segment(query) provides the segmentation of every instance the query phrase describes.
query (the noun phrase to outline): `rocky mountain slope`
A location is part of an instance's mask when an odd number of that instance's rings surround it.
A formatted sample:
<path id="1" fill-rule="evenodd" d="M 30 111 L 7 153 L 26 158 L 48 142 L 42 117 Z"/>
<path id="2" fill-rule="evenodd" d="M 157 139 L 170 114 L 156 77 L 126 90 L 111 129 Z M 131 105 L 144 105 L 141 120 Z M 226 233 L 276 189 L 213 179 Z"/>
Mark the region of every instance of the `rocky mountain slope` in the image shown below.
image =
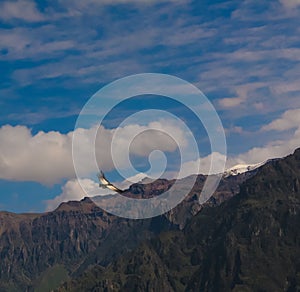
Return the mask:
<path id="1" fill-rule="evenodd" d="M 114 260 L 133 250 L 141 243 L 148 240 L 164 231 L 177 230 L 183 229 L 187 222 L 204 207 L 198 204 L 198 198 L 205 180 L 205 176 L 199 175 L 192 191 L 182 203 L 173 210 L 162 216 L 146 220 L 129 220 L 113 216 L 103 211 L 88 198 L 78 202 L 70 202 L 61 204 L 55 211 L 42 214 L 14 214 L 6 212 L 0 212 L 0 291 L 49 291 L 70 277 L 76 278 L 93 265 L 97 264 L 105 267 Z M 224 178 L 215 194 L 206 205 L 215 206 L 230 198 L 239 192 L 239 185 L 253 175 L 253 173 L 248 173 L 239 176 Z M 127 193 L 128 196 L 135 196 L 141 198 L 157 195 L 172 184 L 172 181 L 160 180 L 148 185 L 135 184 L 131 186 Z"/>
<path id="2" fill-rule="evenodd" d="M 293 155 L 281 160 L 272 161 L 260 168 L 256 175 L 244 182 L 238 195 L 220 205 L 213 208 L 205 208 L 191 219 L 183 229 L 163 232 L 142 243 L 135 250 L 116 259 L 106 267 L 96 265 L 75 280 L 70 281 L 62 286 L 58 291 L 289 291 L 300 291 L 300 148 Z"/>

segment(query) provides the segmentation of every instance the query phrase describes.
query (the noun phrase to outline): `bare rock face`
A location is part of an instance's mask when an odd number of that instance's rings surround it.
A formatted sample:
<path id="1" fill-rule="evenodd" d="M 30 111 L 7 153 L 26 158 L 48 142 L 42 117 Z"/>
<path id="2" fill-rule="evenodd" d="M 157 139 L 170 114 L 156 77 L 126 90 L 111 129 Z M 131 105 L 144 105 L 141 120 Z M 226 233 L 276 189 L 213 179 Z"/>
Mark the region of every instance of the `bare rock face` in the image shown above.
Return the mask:
<path id="1" fill-rule="evenodd" d="M 183 229 L 189 221 L 205 207 L 199 205 L 198 201 L 206 176 L 199 175 L 191 192 L 179 206 L 164 215 L 145 220 L 130 220 L 116 217 L 102 210 L 91 199 L 86 198 L 79 202 L 75 201 L 62 203 L 55 211 L 41 214 L 16 214 L 5 212 L 0 212 L 0 291 L 30 291 L 45 282 L 57 269 L 57 273 L 69 277 L 81 275 L 89 267 L 96 264 L 105 266 L 121 256 L 135 249 L 140 243 L 153 237 L 164 231 Z M 243 174 L 238 176 L 224 178 L 215 194 L 205 205 L 209 206 L 216 206 L 237 194 L 241 184 L 255 174 Z M 142 199 L 160 195 L 173 185 L 174 181 L 158 180 L 152 183 L 132 185 L 124 195 Z M 159 287 L 158 283 L 152 283 L 153 289 L 163 288 L 168 290 L 168 286 Z M 295 181 L 293 186 L 297 189 L 299 184 Z M 60 281 L 68 279 L 58 277 Z M 56 288 L 48 283 L 51 289 Z"/>

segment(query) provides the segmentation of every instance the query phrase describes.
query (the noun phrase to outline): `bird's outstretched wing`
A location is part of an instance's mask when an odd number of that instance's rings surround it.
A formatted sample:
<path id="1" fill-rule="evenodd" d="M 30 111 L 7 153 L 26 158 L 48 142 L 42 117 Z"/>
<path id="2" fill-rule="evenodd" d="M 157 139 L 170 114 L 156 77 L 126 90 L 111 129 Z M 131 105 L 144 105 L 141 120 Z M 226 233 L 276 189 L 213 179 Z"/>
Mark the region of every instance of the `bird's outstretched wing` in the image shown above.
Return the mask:
<path id="1" fill-rule="evenodd" d="M 106 188 L 119 193 L 123 193 L 124 191 L 118 188 L 109 182 L 106 178 L 103 172 L 101 171 L 99 175 L 98 174 L 98 178 L 100 182 L 99 187 Z"/>
<path id="2" fill-rule="evenodd" d="M 103 172 L 101 171 L 98 176 L 98 178 L 99 180 L 102 185 L 107 185 L 111 183 L 106 179 L 106 178 Z"/>

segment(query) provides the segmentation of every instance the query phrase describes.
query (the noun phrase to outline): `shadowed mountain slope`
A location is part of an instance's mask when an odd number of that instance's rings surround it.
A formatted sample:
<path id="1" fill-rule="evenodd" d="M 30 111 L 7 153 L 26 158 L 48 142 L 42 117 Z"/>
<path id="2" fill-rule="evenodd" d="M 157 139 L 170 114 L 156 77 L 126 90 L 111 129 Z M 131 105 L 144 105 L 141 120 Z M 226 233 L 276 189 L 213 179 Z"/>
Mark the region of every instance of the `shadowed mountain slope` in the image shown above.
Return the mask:
<path id="1" fill-rule="evenodd" d="M 93 267 L 82 276 L 65 284 L 59 291 L 290 291 L 300 291 L 300 148 L 295 153 L 281 160 L 272 161 L 260 168 L 255 176 L 244 182 L 238 195 L 214 208 L 205 208 L 190 220 L 183 230 L 176 230 L 163 232 L 142 244 L 132 252 L 125 254 L 110 264 L 105 268 L 98 266 Z"/>
<path id="2" fill-rule="evenodd" d="M 14 214 L 6 212 L 0 212 L 0 291 L 50 291 L 58 286 L 63 281 L 73 278 L 77 278 L 90 268 L 96 265 L 100 265 L 104 268 L 133 251 L 141 244 L 154 238 L 167 231 L 183 230 L 188 222 L 203 209 L 214 209 L 199 205 L 198 200 L 206 177 L 198 174 L 196 183 L 191 192 L 179 206 L 164 215 L 145 220 L 129 220 L 111 215 L 102 210 L 87 198 L 79 202 L 73 201 L 61 204 L 55 211 L 42 214 Z M 254 176 L 257 170 L 251 172 L 232 177 L 223 178 L 215 194 L 205 205 L 209 207 L 216 206 L 239 193 L 241 184 Z M 128 196 L 134 196 L 138 198 L 145 198 L 158 195 L 171 185 L 173 181 L 159 180 L 149 185 L 137 184 L 132 185 L 127 193 Z M 161 257 L 153 256 L 153 264 Z M 154 249 L 150 245 L 146 250 L 150 252 Z M 190 178 L 186 178 L 187 184 Z M 185 232 L 179 232 L 180 236 Z"/>

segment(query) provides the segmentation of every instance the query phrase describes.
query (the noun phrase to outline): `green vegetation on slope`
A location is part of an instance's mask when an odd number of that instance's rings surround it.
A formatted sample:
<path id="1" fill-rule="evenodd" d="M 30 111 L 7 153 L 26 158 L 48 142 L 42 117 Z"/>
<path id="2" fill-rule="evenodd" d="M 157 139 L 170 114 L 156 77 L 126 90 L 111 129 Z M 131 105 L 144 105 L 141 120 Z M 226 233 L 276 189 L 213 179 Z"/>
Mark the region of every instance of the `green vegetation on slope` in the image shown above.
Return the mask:
<path id="1" fill-rule="evenodd" d="M 61 265 L 56 265 L 52 267 L 51 267 L 43 273 L 42 274 L 39 278 L 34 285 L 35 286 L 34 290 L 35 292 L 39 292 L 50 291 L 57 288 L 60 284 L 68 279 L 68 271 Z"/>

